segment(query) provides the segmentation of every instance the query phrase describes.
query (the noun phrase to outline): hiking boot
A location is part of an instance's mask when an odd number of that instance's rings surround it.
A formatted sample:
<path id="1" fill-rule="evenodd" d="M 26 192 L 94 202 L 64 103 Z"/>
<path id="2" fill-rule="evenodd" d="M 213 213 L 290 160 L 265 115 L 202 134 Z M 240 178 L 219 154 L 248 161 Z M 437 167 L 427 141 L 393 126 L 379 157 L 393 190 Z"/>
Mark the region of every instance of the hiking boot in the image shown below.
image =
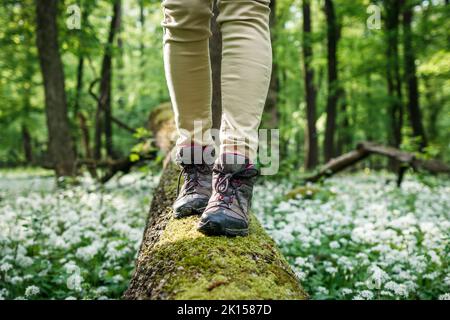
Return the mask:
<path id="1" fill-rule="evenodd" d="M 226 160 L 241 158 L 239 163 L 222 160 L 222 163 L 216 163 L 213 169 L 213 191 L 207 207 L 202 215 L 197 230 L 207 235 L 244 236 L 248 235 L 249 225 L 249 212 L 254 184 L 259 173 L 255 166 L 249 163 L 248 159 L 241 156 L 232 155 L 232 156 L 225 155 Z"/>
<path id="2" fill-rule="evenodd" d="M 192 153 L 192 157 L 186 158 L 183 154 L 183 150 L 186 151 L 184 147 L 177 155 L 177 163 L 182 169 L 178 178 L 177 197 L 173 205 L 174 217 L 177 218 L 181 218 L 193 215 L 200 215 L 206 207 L 212 192 L 212 166 L 205 163 L 202 158 L 199 164 L 194 163 L 194 148 L 191 149 Z M 184 177 L 184 181 L 180 190 L 181 177 Z"/>

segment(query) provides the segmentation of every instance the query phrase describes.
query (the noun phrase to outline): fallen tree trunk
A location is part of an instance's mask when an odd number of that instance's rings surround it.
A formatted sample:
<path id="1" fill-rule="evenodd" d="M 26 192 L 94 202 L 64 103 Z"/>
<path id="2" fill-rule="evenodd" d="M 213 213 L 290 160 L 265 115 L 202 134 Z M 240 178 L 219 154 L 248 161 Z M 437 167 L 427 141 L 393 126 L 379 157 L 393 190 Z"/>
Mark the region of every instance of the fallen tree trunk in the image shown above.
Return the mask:
<path id="1" fill-rule="evenodd" d="M 78 168 L 84 165 L 90 170 L 92 176 L 98 179 L 100 183 L 105 183 L 114 177 L 117 173 L 122 172 L 124 175 L 130 172 L 132 168 L 141 164 L 145 161 L 154 160 L 157 156 L 157 152 L 155 151 L 143 152 L 139 154 L 139 160 L 133 160 L 128 156 L 122 158 L 117 160 L 108 159 L 106 160 L 84 159 L 80 159 L 76 162 Z M 98 177 L 96 170 L 100 168 L 107 169 L 104 175 L 99 178 Z"/>
<path id="2" fill-rule="evenodd" d="M 412 153 L 406 152 L 392 147 L 380 145 L 372 142 L 362 142 L 357 145 L 357 149 L 331 160 L 326 164 L 316 173 L 310 176 L 305 179 L 306 182 L 316 182 L 323 178 L 329 177 L 351 166 L 373 154 L 388 157 L 397 161 L 401 164 L 399 171 L 399 177 L 396 183 L 400 186 L 406 169 L 411 168 L 416 171 L 423 170 L 433 174 L 444 173 L 450 173 L 450 167 L 444 163 L 437 160 L 431 160 L 419 159 Z"/>
<path id="3" fill-rule="evenodd" d="M 178 169 L 172 162 L 168 160 L 153 199 L 142 243 L 136 263 L 136 269 L 128 288 L 123 297 L 127 299 L 305 299 L 307 295 L 300 286 L 298 280 L 272 240 L 263 229 L 254 216 L 251 217 L 249 237 L 228 238 L 224 237 L 206 237 L 195 230 L 199 217 L 192 217 L 179 220 L 173 219 L 171 206 L 175 198 Z"/>

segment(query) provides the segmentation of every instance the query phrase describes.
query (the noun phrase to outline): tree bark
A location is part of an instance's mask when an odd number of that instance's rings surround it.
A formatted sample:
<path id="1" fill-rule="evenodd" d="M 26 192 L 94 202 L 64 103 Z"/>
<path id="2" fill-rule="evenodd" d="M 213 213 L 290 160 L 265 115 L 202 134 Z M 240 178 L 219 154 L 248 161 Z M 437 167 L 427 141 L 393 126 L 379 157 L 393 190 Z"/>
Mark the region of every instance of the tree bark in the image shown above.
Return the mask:
<path id="1" fill-rule="evenodd" d="M 73 176 L 75 173 L 75 155 L 69 127 L 69 121 L 67 111 L 67 105 L 65 89 L 65 81 L 63 67 L 60 55 L 58 40 L 57 15 L 58 0 L 36 0 L 37 37 L 37 43 L 39 59 L 44 83 L 48 137 L 49 154 L 57 176 Z"/>
<path id="2" fill-rule="evenodd" d="M 27 126 L 24 124 L 22 124 L 22 129 L 21 127 L 22 135 L 22 140 L 25 159 L 27 165 L 31 165 L 34 163 L 32 147 L 32 141 L 30 133 Z"/>
<path id="3" fill-rule="evenodd" d="M 80 101 L 82 96 L 83 86 L 84 75 L 85 59 L 84 44 L 81 37 L 80 41 L 78 51 L 79 58 L 78 59 L 77 73 L 76 92 L 74 104 L 73 117 L 74 117 L 73 121 L 75 124 L 78 117 L 78 112 L 80 112 Z M 90 8 L 85 8 L 82 12 L 82 21 L 85 21 L 87 23 L 90 11 Z"/>
<path id="4" fill-rule="evenodd" d="M 424 81 L 425 93 L 427 104 L 428 113 L 427 122 L 427 139 L 432 142 L 437 140 L 439 137 L 439 132 L 437 124 L 444 104 L 440 100 L 435 98 L 435 92 L 432 87 L 429 77 L 424 77 Z"/>
<path id="5" fill-rule="evenodd" d="M 84 63 L 84 59 L 83 54 L 80 53 L 77 70 L 77 78 L 75 98 L 73 109 L 73 118 L 72 122 L 75 128 L 76 127 L 76 123 L 79 118 L 81 114 L 80 109 L 80 102 L 82 94 L 83 85 Z M 75 148 L 74 152 L 78 155 L 79 153 L 77 144 L 79 135 L 78 136 L 78 132 L 74 135 L 74 139 L 73 143 Z M 84 128 L 78 127 L 77 131 L 79 130 L 81 134 L 82 144 L 84 143 L 83 139 L 84 131 L 83 133 Z M 86 153 L 84 157 L 89 157 Z"/>
<path id="6" fill-rule="evenodd" d="M 340 90 L 338 78 L 338 64 L 337 49 L 339 37 L 338 25 L 336 20 L 336 16 L 333 1 L 331 0 L 325 0 L 325 11 L 327 18 L 327 43 L 328 65 L 328 92 L 326 112 L 327 117 L 326 120 L 326 125 L 324 143 L 324 160 L 328 161 L 335 156 L 335 136 L 336 128 L 337 108 L 340 96 Z"/>
<path id="7" fill-rule="evenodd" d="M 79 58 L 77 70 L 77 78 L 76 91 L 73 114 L 75 118 L 78 116 L 78 112 L 80 111 L 80 102 L 83 86 L 84 66 L 84 57 L 82 54 Z"/>
<path id="8" fill-rule="evenodd" d="M 420 138 L 419 145 L 421 150 L 427 146 L 427 140 L 423 124 L 419 101 L 418 79 L 416 74 L 415 55 L 413 44 L 411 25 L 413 17 L 413 6 L 407 1 L 403 8 L 403 33 L 404 55 L 404 60 L 405 80 L 408 93 L 408 104 L 409 118 L 414 137 Z"/>
<path id="9" fill-rule="evenodd" d="M 82 112 L 80 111 L 78 114 L 79 126 L 81 131 L 82 143 L 84 149 L 85 157 L 85 158 L 89 159 L 93 159 L 92 151 L 90 143 L 90 136 L 86 118 Z M 93 178 L 97 180 L 98 177 L 96 169 L 94 165 L 87 165 L 88 170 Z M 76 162 L 79 163 L 79 161 Z"/>
<path id="10" fill-rule="evenodd" d="M 314 71 L 312 66 L 313 52 L 312 47 L 311 24 L 311 15 L 310 0 L 303 0 L 303 45 L 304 71 L 306 99 L 306 107 L 307 123 L 305 145 L 306 158 L 305 165 L 305 169 L 312 169 L 318 165 L 318 142 L 316 126 L 316 91 L 314 81 Z"/>
<path id="11" fill-rule="evenodd" d="M 339 126 L 338 135 L 334 157 L 338 154 L 342 154 L 352 143 L 352 136 L 350 132 L 351 128 L 350 127 L 350 123 L 348 113 L 348 109 L 346 93 L 344 89 L 342 89 L 340 97 L 340 104 L 339 109 L 340 119 Z"/>
<path id="12" fill-rule="evenodd" d="M 436 143 L 439 137 L 439 126 L 437 125 L 444 103 L 438 98 L 439 96 L 435 89 L 436 84 L 432 75 L 425 74 L 421 76 L 424 87 L 424 95 L 426 103 L 425 107 L 421 110 L 426 111 L 424 119 L 424 125 L 428 143 Z M 434 26 L 430 19 L 433 14 L 434 6 L 429 6 L 424 9 L 421 15 L 420 30 L 418 30 L 422 36 L 421 44 L 431 43 L 433 35 L 432 31 Z M 427 45 L 422 48 L 422 54 L 426 56 L 430 55 L 430 49 Z M 447 38 L 450 43 L 450 34 Z"/>
<path id="13" fill-rule="evenodd" d="M 111 89 L 112 85 L 112 63 L 114 40 L 120 28 L 121 4 L 121 0 L 115 0 L 113 7 L 113 16 L 111 22 L 108 39 L 106 45 L 105 52 L 103 57 L 100 84 L 100 93 L 98 103 L 96 121 L 96 136 L 95 159 L 101 159 L 102 132 L 103 130 L 105 137 L 105 144 L 106 152 L 109 157 L 114 158 L 112 122 L 112 109 L 111 105 L 112 95 Z M 103 119 L 103 125 L 101 122 Z"/>
<path id="14" fill-rule="evenodd" d="M 22 124 L 21 128 L 22 136 L 22 142 L 25 159 L 27 165 L 33 165 L 34 163 L 32 139 L 28 126 L 29 116 L 31 112 L 32 80 L 34 73 L 30 72 L 31 66 L 29 65 L 24 65 L 26 71 L 24 75 L 22 90 L 23 104 L 23 111 L 24 119 L 22 119 Z M 28 50 L 26 54 L 27 59 L 31 59 L 30 50 Z"/>
<path id="15" fill-rule="evenodd" d="M 144 37 L 146 32 L 145 27 L 146 22 L 145 9 L 145 5 L 144 0 L 139 0 L 139 20 L 141 31 L 141 33 L 140 38 L 141 36 L 140 44 L 140 48 L 141 66 L 142 68 L 145 64 L 144 56 L 145 50 L 145 41 Z"/>
<path id="16" fill-rule="evenodd" d="M 84 116 L 82 112 L 79 112 L 78 115 L 79 124 L 82 135 L 82 142 L 85 153 L 85 158 L 93 158 L 90 144 L 90 140 L 89 129 L 88 129 L 86 117 Z"/>
<path id="17" fill-rule="evenodd" d="M 385 1 L 386 5 L 386 23 L 387 57 L 386 62 L 388 93 L 390 99 L 388 116 L 390 125 L 389 132 L 389 144 L 395 147 L 399 147 L 402 141 L 403 110 L 402 101 L 402 95 L 400 73 L 398 34 L 399 30 L 400 1 Z"/>
<path id="18" fill-rule="evenodd" d="M 95 135 L 94 139 L 95 143 L 94 152 L 94 157 L 97 161 L 98 160 L 102 158 L 102 147 L 103 125 L 103 121 L 102 117 L 103 113 L 101 109 L 97 107 L 95 118 Z"/>

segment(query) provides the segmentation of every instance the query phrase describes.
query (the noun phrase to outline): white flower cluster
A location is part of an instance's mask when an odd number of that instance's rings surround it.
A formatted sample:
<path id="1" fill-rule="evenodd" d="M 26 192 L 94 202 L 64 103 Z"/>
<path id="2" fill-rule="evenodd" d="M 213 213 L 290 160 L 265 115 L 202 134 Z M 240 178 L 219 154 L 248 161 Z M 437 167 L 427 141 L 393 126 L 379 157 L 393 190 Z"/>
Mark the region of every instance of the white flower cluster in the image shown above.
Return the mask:
<path id="1" fill-rule="evenodd" d="M 111 181 L 105 186 L 99 186 L 87 177 L 83 178 L 82 185 L 61 190 L 54 187 L 54 177 L 31 177 L 3 176 L 0 172 L 0 299 L 40 299 L 44 298 L 67 299 L 81 299 L 90 298 L 101 299 L 118 298 L 122 294 L 134 265 L 134 259 L 139 246 L 145 224 L 152 191 L 158 182 L 158 178 L 136 172 Z"/>
<path id="2" fill-rule="evenodd" d="M 256 187 L 253 203 L 253 210 L 289 260 L 297 276 L 312 297 L 318 299 L 450 299 L 450 182 L 437 180 L 428 185 L 413 177 L 407 179 L 401 189 L 385 183 L 390 176 L 382 174 L 368 175 L 360 174 L 333 178 L 293 199 L 288 199 L 283 196 L 293 189 L 293 184 L 287 181 L 280 183 L 270 182 Z M 0 171 L 0 299 L 112 299 L 120 297 L 127 284 L 142 235 L 152 190 L 156 185 L 158 177 L 134 173 L 115 180 L 102 187 L 85 178 L 81 186 L 58 190 L 53 188 L 53 177 L 3 176 Z"/>
<path id="3" fill-rule="evenodd" d="M 395 178 L 387 174 L 360 174 L 335 177 L 327 181 L 310 195 L 287 199 L 283 196 L 292 189 L 291 183 L 268 182 L 256 188 L 253 208 L 260 220 L 288 258 L 294 270 L 304 286 L 314 299 L 446 299 L 450 290 L 450 182 L 436 179 L 426 184 L 415 177 L 408 177 L 400 190 L 392 183 L 387 185 L 386 180 Z"/>

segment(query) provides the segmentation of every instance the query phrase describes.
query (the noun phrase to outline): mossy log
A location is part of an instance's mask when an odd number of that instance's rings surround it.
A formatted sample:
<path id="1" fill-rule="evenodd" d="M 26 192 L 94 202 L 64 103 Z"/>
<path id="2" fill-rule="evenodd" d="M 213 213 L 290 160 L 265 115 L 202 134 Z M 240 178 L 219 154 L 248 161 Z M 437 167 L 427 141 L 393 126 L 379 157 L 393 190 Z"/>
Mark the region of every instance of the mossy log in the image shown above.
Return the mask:
<path id="1" fill-rule="evenodd" d="M 172 218 L 171 205 L 175 197 L 178 169 L 171 161 L 167 163 L 152 203 L 142 243 L 136 262 L 136 268 L 130 284 L 123 297 L 127 299 L 282 299 L 303 299 L 307 297 L 287 262 L 277 248 L 274 242 L 263 229 L 255 217 L 251 217 L 249 237 L 228 238 L 224 237 L 206 237 L 195 230 L 198 217 L 176 220 Z"/>

